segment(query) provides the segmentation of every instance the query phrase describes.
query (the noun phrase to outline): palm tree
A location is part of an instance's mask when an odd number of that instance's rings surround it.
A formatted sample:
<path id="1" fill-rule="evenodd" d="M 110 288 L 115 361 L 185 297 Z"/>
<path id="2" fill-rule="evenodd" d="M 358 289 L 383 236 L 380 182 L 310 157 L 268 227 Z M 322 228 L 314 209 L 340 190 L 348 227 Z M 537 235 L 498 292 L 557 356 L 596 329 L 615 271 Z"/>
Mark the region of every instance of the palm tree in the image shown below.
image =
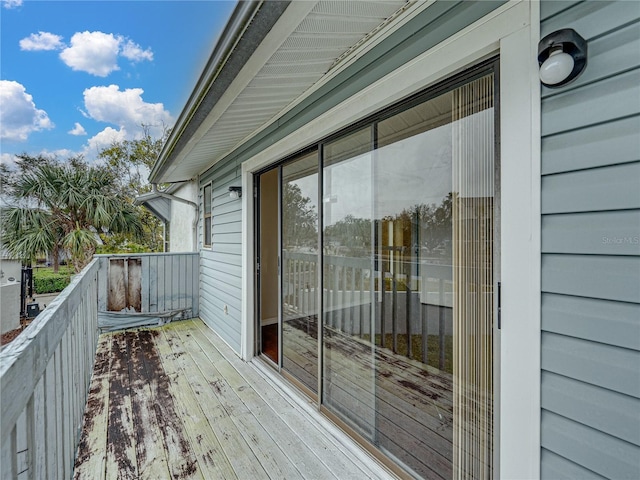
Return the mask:
<path id="1" fill-rule="evenodd" d="M 128 233 L 138 237 L 142 232 L 142 227 L 135 207 L 118 195 L 115 179 L 109 170 L 95 166 L 89 166 L 80 158 L 72 158 L 66 163 L 40 156 L 36 157 L 21 155 L 17 163 L 18 171 L 9 179 L 5 188 L 10 205 L 2 210 L 2 245 L 15 256 L 29 261 L 40 255 L 53 254 L 54 268 L 57 272 L 60 251 L 67 251 L 77 273 L 91 260 L 99 241 L 99 233 Z"/>

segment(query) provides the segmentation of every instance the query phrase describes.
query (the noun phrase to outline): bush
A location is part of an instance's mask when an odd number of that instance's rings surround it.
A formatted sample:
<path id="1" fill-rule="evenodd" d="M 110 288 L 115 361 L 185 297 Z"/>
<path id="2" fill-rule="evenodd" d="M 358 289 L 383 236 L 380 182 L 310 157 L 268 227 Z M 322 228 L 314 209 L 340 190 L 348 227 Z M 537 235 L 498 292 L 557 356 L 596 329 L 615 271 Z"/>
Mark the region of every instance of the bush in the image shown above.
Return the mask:
<path id="1" fill-rule="evenodd" d="M 33 273 L 34 281 L 34 290 L 36 294 L 56 293 L 62 291 L 70 282 L 72 271 L 70 268 L 60 267 L 59 271 L 56 275 L 51 268 L 35 268 Z"/>

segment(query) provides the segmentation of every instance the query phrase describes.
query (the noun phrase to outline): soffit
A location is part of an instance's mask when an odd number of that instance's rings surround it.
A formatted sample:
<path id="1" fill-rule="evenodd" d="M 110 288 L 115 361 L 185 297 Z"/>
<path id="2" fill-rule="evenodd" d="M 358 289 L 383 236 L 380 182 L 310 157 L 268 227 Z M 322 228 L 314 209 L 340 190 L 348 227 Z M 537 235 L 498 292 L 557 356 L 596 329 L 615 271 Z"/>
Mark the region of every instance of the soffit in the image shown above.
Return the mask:
<path id="1" fill-rule="evenodd" d="M 169 182 L 193 178 L 223 158 L 265 125 L 273 122 L 285 108 L 325 76 L 339 60 L 391 18 L 407 4 L 407 0 L 364 1 L 348 1 L 293 2 L 251 59 L 247 62 L 247 66 L 254 66 L 254 72 L 241 72 L 226 92 L 226 98 L 221 99 L 186 146 L 167 160 L 169 165 L 154 182 Z M 270 45 L 268 56 L 259 58 Z M 269 2 L 265 2 L 263 8 L 268 8 Z"/>

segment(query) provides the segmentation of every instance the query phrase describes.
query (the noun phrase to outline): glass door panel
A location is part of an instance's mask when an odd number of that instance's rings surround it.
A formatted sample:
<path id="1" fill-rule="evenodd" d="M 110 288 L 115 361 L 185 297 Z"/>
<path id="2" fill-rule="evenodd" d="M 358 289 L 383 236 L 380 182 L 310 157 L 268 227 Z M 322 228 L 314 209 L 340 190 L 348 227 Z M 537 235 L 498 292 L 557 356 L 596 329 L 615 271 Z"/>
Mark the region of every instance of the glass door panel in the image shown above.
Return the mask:
<path id="1" fill-rule="evenodd" d="M 282 368 L 297 379 L 312 392 L 317 394 L 318 384 L 318 201 L 318 156 L 316 151 L 301 158 L 296 159 L 282 166 L 282 329 Z"/>
<path id="2" fill-rule="evenodd" d="M 324 146 L 323 163 L 323 347 L 323 404 L 354 430 L 370 441 L 376 437 L 375 375 L 374 348 L 372 341 L 374 257 L 372 236 L 373 232 L 373 172 L 372 153 L 373 143 L 372 128 L 368 127 Z"/>
<path id="3" fill-rule="evenodd" d="M 428 478 L 450 478 L 457 475 L 484 479 L 492 476 L 493 310 L 494 148 L 493 77 L 492 73 L 422 102 L 323 146 L 323 404 L 363 437 L 416 476 Z"/>

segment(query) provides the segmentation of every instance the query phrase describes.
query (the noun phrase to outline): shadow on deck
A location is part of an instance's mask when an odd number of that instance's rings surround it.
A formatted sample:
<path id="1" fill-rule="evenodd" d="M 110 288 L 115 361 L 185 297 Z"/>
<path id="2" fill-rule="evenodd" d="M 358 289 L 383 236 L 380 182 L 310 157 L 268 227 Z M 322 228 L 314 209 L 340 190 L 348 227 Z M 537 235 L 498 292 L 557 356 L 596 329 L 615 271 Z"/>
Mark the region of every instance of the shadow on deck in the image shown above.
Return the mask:
<path id="1" fill-rule="evenodd" d="M 253 365 L 240 360 L 218 336 L 197 319 L 172 323 L 163 327 L 104 334 L 100 336 L 74 472 L 75 479 L 126 478 L 284 479 L 380 478 L 380 472 L 366 455 L 349 448 L 312 415 L 288 397 Z"/>

